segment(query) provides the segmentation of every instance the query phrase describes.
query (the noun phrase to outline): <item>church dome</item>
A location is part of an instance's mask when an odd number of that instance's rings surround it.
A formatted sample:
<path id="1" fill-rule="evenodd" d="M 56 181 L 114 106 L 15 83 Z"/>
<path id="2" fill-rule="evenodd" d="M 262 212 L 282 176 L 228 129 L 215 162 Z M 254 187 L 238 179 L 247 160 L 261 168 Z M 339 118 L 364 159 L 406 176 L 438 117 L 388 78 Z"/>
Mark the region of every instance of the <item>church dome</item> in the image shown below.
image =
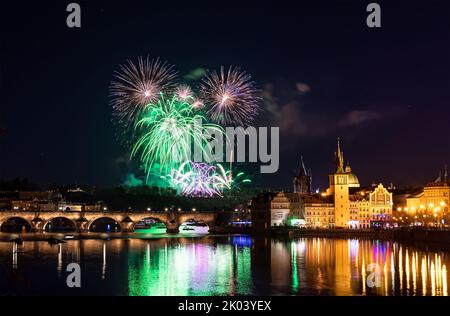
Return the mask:
<path id="1" fill-rule="evenodd" d="M 357 177 L 354 173 L 353 174 L 351 168 L 348 164 L 345 169 L 345 171 L 348 175 L 348 183 L 349 187 L 360 187 L 360 185 L 359 181 Z"/>
<path id="2" fill-rule="evenodd" d="M 359 181 L 357 177 L 354 173 L 349 173 L 348 176 L 348 183 L 349 187 L 360 187 L 360 185 Z"/>

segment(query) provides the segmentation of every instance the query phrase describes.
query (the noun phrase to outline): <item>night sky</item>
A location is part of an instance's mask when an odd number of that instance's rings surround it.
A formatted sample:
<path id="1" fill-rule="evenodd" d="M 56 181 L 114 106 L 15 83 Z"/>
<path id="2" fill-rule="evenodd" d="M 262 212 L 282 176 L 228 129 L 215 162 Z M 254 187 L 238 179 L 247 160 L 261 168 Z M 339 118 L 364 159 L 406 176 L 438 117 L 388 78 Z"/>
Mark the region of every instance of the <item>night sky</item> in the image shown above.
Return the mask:
<path id="1" fill-rule="evenodd" d="M 26 177 L 41 184 L 56 182 L 62 184 L 73 183 L 112 187 L 123 182 L 127 174 L 137 172 L 135 164 L 128 161 L 129 154 L 116 139 L 111 118 L 108 89 L 114 71 L 129 58 L 148 55 L 161 58 L 175 65 L 181 76 L 192 74 L 199 68 L 217 69 L 221 66 L 238 65 L 250 73 L 265 95 L 264 111 L 258 119 L 257 125 L 279 126 L 281 130 L 280 171 L 272 175 L 253 175 L 256 186 L 291 189 L 301 153 L 313 174 L 313 188 L 324 188 L 328 181 L 327 174 L 333 170 L 333 156 L 337 137 L 341 137 L 344 154 L 363 185 L 378 181 L 399 186 L 422 184 L 435 178 L 445 163 L 450 163 L 449 125 L 450 113 L 450 1 L 380 1 L 382 12 L 382 29 L 369 29 L 366 25 L 366 5 L 372 1 L 235 1 L 180 2 L 160 1 L 79 1 L 82 12 L 82 29 L 70 29 L 65 25 L 67 1 L 32 1 L 0 5 L 0 178 Z"/>

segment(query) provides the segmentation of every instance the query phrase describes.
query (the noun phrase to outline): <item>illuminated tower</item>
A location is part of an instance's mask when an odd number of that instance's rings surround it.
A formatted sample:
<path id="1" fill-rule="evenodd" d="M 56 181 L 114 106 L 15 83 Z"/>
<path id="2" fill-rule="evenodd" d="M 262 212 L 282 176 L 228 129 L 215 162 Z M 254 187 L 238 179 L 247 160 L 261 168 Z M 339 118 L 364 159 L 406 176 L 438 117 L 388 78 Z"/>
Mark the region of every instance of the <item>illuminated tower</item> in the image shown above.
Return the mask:
<path id="1" fill-rule="evenodd" d="M 294 191 L 295 193 L 310 194 L 311 192 L 311 183 L 312 179 L 311 172 L 307 172 L 304 163 L 302 155 L 301 158 L 300 167 L 298 173 L 294 178 L 293 181 Z"/>
<path id="2" fill-rule="evenodd" d="M 333 174 L 330 174 L 329 177 L 330 186 L 327 193 L 334 196 L 334 218 L 336 227 L 347 227 L 349 222 L 350 214 L 349 187 L 349 173 L 346 173 L 344 167 L 344 157 L 340 147 L 340 139 L 338 138 L 337 146 L 337 150 L 335 153 L 335 160 L 336 168 Z"/>

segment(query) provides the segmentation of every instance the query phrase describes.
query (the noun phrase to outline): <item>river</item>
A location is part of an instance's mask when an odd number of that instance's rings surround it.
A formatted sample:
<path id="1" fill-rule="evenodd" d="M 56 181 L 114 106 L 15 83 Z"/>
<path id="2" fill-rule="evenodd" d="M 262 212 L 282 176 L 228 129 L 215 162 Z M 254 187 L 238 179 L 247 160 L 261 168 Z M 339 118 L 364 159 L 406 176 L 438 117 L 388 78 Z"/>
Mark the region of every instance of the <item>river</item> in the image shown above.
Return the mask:
<path id="1" fill-rule="evenodd" d="M 104 240 L 105 235 L 95 235 L 95 239 L 69 240 L 61 244 L 51 245 L 46 241 L 25 241 L 20 245 L 5 241 L 0 242 L 0 295 L 119 295 L 123 296 L 186 295 L 392 295 L 448 295 L 450 252 L 429 250 L 390 241 L 345 239 L 301 238 L 292 240 L 256 239 L 243 235 L 149 235 L 145 234 L 119 235 Z M 70 272 L 66 271 L 67 265 L 74 262 L 81 265 L 81 288 L 69 288 L 65 282 Z"/>

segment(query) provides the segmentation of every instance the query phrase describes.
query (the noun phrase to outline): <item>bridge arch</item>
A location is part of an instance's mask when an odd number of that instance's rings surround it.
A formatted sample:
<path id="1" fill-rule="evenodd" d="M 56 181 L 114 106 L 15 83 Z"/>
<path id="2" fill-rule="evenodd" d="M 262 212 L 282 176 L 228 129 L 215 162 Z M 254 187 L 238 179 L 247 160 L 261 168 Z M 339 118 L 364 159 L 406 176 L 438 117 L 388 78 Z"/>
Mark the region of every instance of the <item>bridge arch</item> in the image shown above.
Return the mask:
<path id="1" fill-rule="evenodd" d="M 91 232 L 118 232 L 122 231 L 122 227 L 121 222 L 120 220 L 112 216 L 102 216 L 91 220 L 88 224 L 88 231 Z"/>
<path id="2" fill-rule="evenodd" d="M 26 232 L 30 232 L 33 226 L 31 222 L 25 218 L 20 216 L 12 216 L 4 219 L 0 224 L 0 231 L 3 232 L 20 232 L 25 230 Z"/>
<path id="3" fill-rule="evenodd" d="M 165 219 L 164 220 L 159 217 L 151 216 L 146 216 L 139 219 L 140 220 L 134 219 L 133 221 L 133 225 L 131 226 L 131 230 L 137 232 L 153 233 L 157 234 L 161 233 L 165 233 L 167 229 L 167 223 Z"/>
<path id="4" fill-rule="evenodd" d="M 59 230 L 64 231 L 76 231 L 77 229 L 77 225 L 75 221 L 67 217 L 63 216 L 57 216 L 46 221 L 43 226 L 43 230 L 46 231 L 55 231 Z"/>

